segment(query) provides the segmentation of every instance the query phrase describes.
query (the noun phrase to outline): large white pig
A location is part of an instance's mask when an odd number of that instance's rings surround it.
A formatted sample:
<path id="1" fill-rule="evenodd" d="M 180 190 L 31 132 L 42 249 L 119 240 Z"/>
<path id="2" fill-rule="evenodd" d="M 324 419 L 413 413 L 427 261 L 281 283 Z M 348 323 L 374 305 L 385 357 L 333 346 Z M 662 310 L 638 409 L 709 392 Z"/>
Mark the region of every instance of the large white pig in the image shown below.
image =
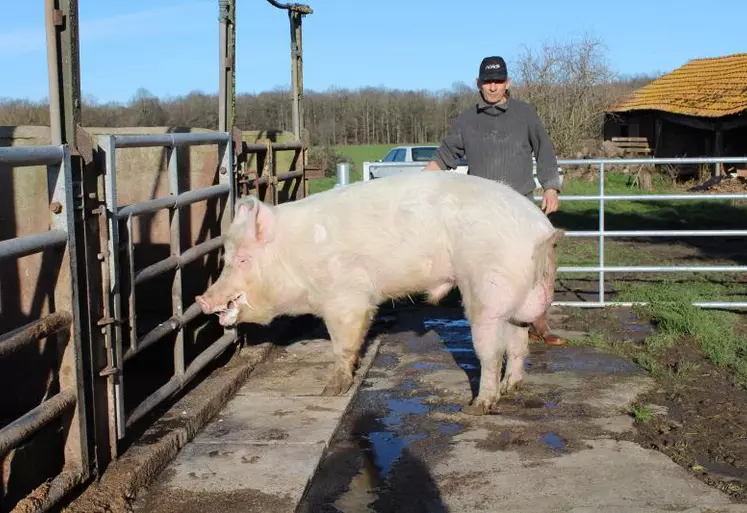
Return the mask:
<path id="1" fill-rule="evenodd" d="M 329 396 L 346 392 L 351 385 L 361 346 L 380 302 L 424 291 L 435 304 L 455 286 L 459 287 L 481 369 L 479 395 L 462 411 L 472 414 L 486 414 L 501 395 L 523 380 L 523 363 L 528 350 L 528 325 L 548 308 L 553 296 L 556 269 L 555 248 L 564 232 L 556 230 L 536 205 L 506 185 L 470 175 L 422 172 L 360 182 L 273 207 L 249 196 L 236 203 L 235 216 L 225 240 L 224 268 L 220 277 L 203 295 L 196 298 L 204 313 L 217 313 L 222 326 L 245 322 L 266 324 L 279 315 L 315 314 L 323 319 L 331 336 L 335 360 L 335 371 L 322 393 Z M 504 353 L 508 356 L 505 378 L 499 379 Z"/>

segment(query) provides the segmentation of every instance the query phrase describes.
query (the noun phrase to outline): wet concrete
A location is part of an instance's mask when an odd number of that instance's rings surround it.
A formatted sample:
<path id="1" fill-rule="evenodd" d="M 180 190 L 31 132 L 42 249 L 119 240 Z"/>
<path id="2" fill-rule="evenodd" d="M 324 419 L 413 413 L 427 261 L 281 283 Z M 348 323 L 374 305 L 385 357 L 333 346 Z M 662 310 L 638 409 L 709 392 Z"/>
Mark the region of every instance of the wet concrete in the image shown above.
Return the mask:
<path id="1" fill-rule="evenodd" d="M 524 388 L 503 398 L 496 412 L 483 418 L 461 414 L 460 407 L 472 398 L 479 376 L 479 364 L 472 349 L 468 323 L 461 319 L 420 318 L 426 333 L 404 332 L 384 337 L 378 356 L 346 414 L 297 511 L 302 512 L 431 512 L 514 511 L 518 512 L 611 511 L 747 511 L 747 506 L 732 504 L 726 495 L 705 485 L 663 455 L 619 438 L 633 430 L 633 419 L 625 412 L 637 396 L 653 388 L 654 382 L 637 367 L 617 357 L 589 348 L 533 345 L 526 365 L 527 377 Z"/>
<path id="2" fill-rule="evenodd" d="M 257 368 L 223 409 L 175 458 L 148 489 L 141 492 L 133 506 L 135 512 L 162 513 L 195 513 L 213 510 L 228 513 L 246 513 L 271 511 L 275 513 L 293 512 L 300 499 L 347 407 L 376 353 L 378 340 L 368 345 L 360 365 L 361 371 L 348 393 L 335 397 L 324 397 L 320 395 L 333 369 L 333 356 L 330 341 L 318 339 L 298 342 L 278 351 L 273 358 Z M 416 405 L 402 404 L 405 410 L 419 411 Z"/>

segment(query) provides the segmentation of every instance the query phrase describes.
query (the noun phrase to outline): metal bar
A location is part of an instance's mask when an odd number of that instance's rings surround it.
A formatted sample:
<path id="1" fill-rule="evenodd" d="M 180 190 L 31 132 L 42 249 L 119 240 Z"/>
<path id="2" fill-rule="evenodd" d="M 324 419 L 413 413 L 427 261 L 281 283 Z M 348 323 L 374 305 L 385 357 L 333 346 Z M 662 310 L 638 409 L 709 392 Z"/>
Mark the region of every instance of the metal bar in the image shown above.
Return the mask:
<path id="1" fill-rule="evenodd" d="M 622 230 L 618 231 L 604 231 L 604 237 L 670 237 L 701 236 L 747 236 L 747 230 L 638 230 Z M 600 235 L 602 231 L 569 231 L 564 234 L 570 237 L 595 237 Z"/>
<path id="2" fill-rule="evenodd" d="M 718 194 L 696 193 L 688 194 L 650 194 L 628 195 L 605 195 L 604 199 L 611 201 L 654 201 L 707 200 L 747 200 L 747 194 Z M 563 201 L 598 201 L 602 199 L 600 195 L 595 195 L 577 196 L 569 195 L 562 197 Z M 540 200 L 542 196 L 535 196 L 535 200 Z"/>
<path id="3" fill-rule="evenodd" d="M 178 257 L 173 255 L 142 269 L 134 274 L 134 281 L 135 285 L 139 285 L 161 274 L 175 269 L 179 269 L 214 250 L 220 248 L 223 243 L 223 237 L 219 236 L 202 243 L 189 249 Z"/>
<path id="4" fill-rule="evenodd" d="M 130 216 L 134 216 L 158 211 L 167 208 L 180 208 L 201 201 L 223 195 L 229 192 L 229 188 L 225 183 L 185 192 L 178 195 L 175 195 L 143 201 L 119 208 L 116 216 L 120 219 L 125 219 Z"/>
<path id="5" fill-rule="evenodd" d="M 282 182 L 302 177 L 304 172 L 299 170 L 300 171 L 292 171 L 280 173 L 279 172 L 276 176 L 278 182 Z"/>
<path id="6" fill-rule="evenodd" d="M 703 157 L 681 158 L 644 158 L 622 159 L 564 159 L 558 160 L 558 165 L 562 166 L 566 165 L 583 166 L 604 164 L 609 165 L 622 165 L 633 164 L 637 165 L 654 164 L 687 164 L 710 163 L 743 163 L 747 162 L 747 156 L 742 157 Z"/>
<path id="7" fill-rule="evenodd" d="M 45 483 L 37 488 L 17 503 L 13 511 L 32 511 L 40 513 L 52 510 L 67 494 L 79 485 L 83 483 L 88 476 L 88 471 L 84 470 L 62 470 L 51 482 Z"/>
<path id="8" fill-rule="evenodd" d="M 230 137 L 230 134 L 223 132 L 201 132 L 197 133 L 183 133 L 161 134 L 133 135 L 113 135 L 117 148 L 148 147 L 159 147 L 191 146 L 213 144 L 224 142 Z"/>
<path id="9" fill-rule="evenodd" d="M 292 98 L 292 121 L 293 131 L 296 139 L 300 139 L 300 98 L 298 70 L 298 65 L 297 61 L 300 59 L 299 48 L 297 42 L 297 33 L 296 26 L 301 17 L 299 13 L 289 10 L 288 15 L 290 30 L 291 52 L 291 68 Z"/>
<path id="10" fill-rule="evenodd" d="M 219 91 L 218 105 L 219 109 L 219 118 L 218 129 L 222 132 L 227 132 L 227 80 L 228 82 L 226 56 L 227 58 L 227 27 L 229 15 L 229 4 L 228 0 L 219 0 Z"/>
<path id="11" fill-rule="evenodd" d="M 17 447 L 39 430 L 47 424 L 64 413 L 68 409 L 75 405 L 76 401 L 76 397 L 74 393 L 68 392 L 61 392 L 46 400 L 24 415 L 6 426 L 0 430 L 0 455 L 4 455 L 10 450 Z"/>
<path id="12" fill-rule="evenodd" d="M 219 85 L 219 130 L 227 133 L 234 124 L 235 112 L 235 25 L 236 18 L 235 13 L 235 0 L 219 0 L 219 64 L 220 68 Z"/>
<path id="13" fill-rule="evenodd" d="M 171 297 L 172 301 L 172 315 L 179 318 L 183 312 L 182 295 L 183 291 L 181 266 L 178 265 L 181 254 L 182 243 L 181 236 L 181 212 L 179 208 L 171 210 L 170 223 L 170 244 L 171 258 L 176 259 L 177 264 L 172 283 Z M 169 152 L 168 171 L 170 190 L 173 196 L 178 198 L 180 193 L 179 178 L 178 149 L 173 149 Z M 177 330 L 176 338 L 174 344 L 174 371 L 176 375 L 181 375 L 185 372 L 184 329 L 180 326 Z"/>
<path id="14" fill-rule="evenodd" d="M 59 362 L 57 377 L 61 393 L 73 394 L 76 398 L 76 406 L 70 411 L 66 411 L 62 417 L 62 429 L 65 439 L 64 453 L 65 457 L 64 470 L 74 469 L 86 476 L 90 471 L 88 428 L 88 412 L 86 382 L 84 374 L 84 360 L 82 336 L 82 317 L 81 312 L 85 294 L 80 291 L 78 243 L 79 233 L 77 229 L 75 207 L 73 200 L 73 162 L 68 146 L 63 146 L 63 157 L 59 165 L 51 165 L 47 167 L 47 185 L 49 192 L 50 205 L 58 205 L 52 211 L 51 225 L 53 229 L 66 231 L 68 235 L 66 261 L 67 272 L 61 268 L 59 286 L 55 287 L 54 296 L 55 308 L 61 311 L 68 310 L 72 312 L 72 321 L 63 336 L 57 337 L 57 347 Z M 68 6 L 68 20 L 75 16 L 70 12 L 76 11 L 78 7 L 71 2 Z M 76 160 L 78 168 L 76 176 L 80 177 L 81 160 L 80 155 Z M 78 30 L 69 27 L 65 30 Z"/>
<path id="15" fill-rule="evenodd" d="M 50 135 L 50 140 L 53 145 L 57 145 L 62 144 L 63 117 L 61 109 L 60 82 L 60 70 L 58 66 L 59 45 L 58 41 L 56 21 L 58 12 L 55 8 L 55 0 L 45 0 L 44 4 L 45 14 L 45 26 L 47 57 L 47 68 L 49 91 Z"/>
<path id="16" fill-rule="evenodd" d="M 583 301 L 555 301 L 552 305 L 561 306 L 565 306 L 587 308 L 620 307 L 642 306 L 650 303 L 642 301 L 638 302 L 629 302 L 607 301 L 603 303 L 596 301 L 585 302 Z M 743 309 L 747 308 L 747 302 L 696 302 L 691 303 L 695 306 L 704 308 L 727 309 Z"/>
<path id="17" fill-rule="evenodd" d="M 109 235 L 107 243 L 107 255 L 110 311 L 113 319 L 105 325 L 109 339 L 110 359 L 110 368 L 112 372 L 109 376 L 111 388 L 111 396 L 110 415 L 114 420 L 117 438 L 122 439 L 125 435 L 124 408 L 124 390 L 122 376 L 122 353 L 121 304 L 119 268 L 119 225 L 116 186 L 116 157 L 117 141 L 116 136 L 109 135 L 100 137 L 100 145 L 105 153 L 105 198 Z"/>
<path id="18" fill-rule="evenodd" d="M 271 143 L 269 146 L 274 151 L 297 150 L 303 149 L 303 142 L 281 142 L 279 143 Z M 268 145 L 257 143 L 248 143 L 244 145 L 244 150 L 251 153 L 263 153 L 268 150 Z M 420 167 L 425 164 L 420 163 Z"/>
<path id="19" fill-rule="evenodd" d="M 236 340 L 236 334 L 233 330 L 229 330 L 219 339 L 194 359 L 183 374 L 174 376 L 164 385 L 138 405 L 127 418 L 127 427 L 131 426 L 143 417 L 154 408 L 173 394 L 177 392 L 190 382 L 192 378 Z"/>
<path id="20" fill-rule="evenodd" d="M 197 303 L 193 303 L 180 317 L 172 317 L 168 320 L 160 324 L 155 328 L 146 334 L 137 341 L 136 347 L 128 349 L 124 356 L 124 361 L 127 361 L 136 355 L 149 347 L 165 336 L 187 324 L 198 317 L 202 314 L 201 308 Z"/>
<path id="21" fill-rule="evenodd" d="M 61 230 L 51 230 L 43 233 L 28 235 L 11 239 L 0 241 L 0 259 L 9 258 L 18 258 L 35 253 L 37 253 L 45 249 L 63 246 L 67 243 L 67 234 Z"/>
<path id="22" fill-rule="evenodd" d="M 27 345 L 38 341 L 69 327 L 72 323 L 73 319 L 70 313 L 62 311 L 51 314 L 0 338 L 0 358 L 8 355 Z"/>
<path id="23" fill-rule="evenodd" d="M 557 272 L 572 273 L 589 273 L 602 272 L 625 273 L 629 272 L 638 273 L 679 272 L 735 272 L 740 273 L 747 272 L 747 266 L 603 266 L 559 266 Z"/>
<path id="24" fill-rule="evenodd" d="M 17 147 L 6 147 L 0 148 L 0 164 L 4 164 L 10 166 L 24 166 L 47 165 L 58 164 L 62 161 L 64 154 L 62 146 L 39 146 Z"/>
<path id="25" fill-rule="evenodd" d="M 126 221 L 127 239 L 127 257 L 129 270 L 128 277 L 129 285 L 128 296 L 129 326 L 130 350 L 135 350 L 137 346 L 137 324 L 136 305 L 135 260 L 133 234 L 133 216 L 128 216 Z"/>

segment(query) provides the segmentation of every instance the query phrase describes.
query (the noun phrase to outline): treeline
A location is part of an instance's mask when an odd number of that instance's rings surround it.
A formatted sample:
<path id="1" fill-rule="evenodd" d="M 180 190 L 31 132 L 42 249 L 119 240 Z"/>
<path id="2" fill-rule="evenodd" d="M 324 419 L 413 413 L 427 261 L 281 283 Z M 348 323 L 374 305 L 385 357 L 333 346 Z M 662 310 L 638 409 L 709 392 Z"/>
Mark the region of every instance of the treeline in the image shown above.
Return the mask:
<path id="1" fill-rule="evenodd" d="M 569 155 L 585 140 L 601 138 L 603 111 L 624 95 L 650 81 L 654 77 L 622 78 L 614 76 L 604 62 L 598 42 L 586 39 L 578 43 L 544 46 L 537 52 L 527 51 L 519 60 L 513 71 L 512 95 L 533 103 L 548 128 L 559 155 Z M 477 99 L 476 86 L 458 83 L 449 90 L 440 92 L 395 90 L 379 88 L 333 89 L 322 92 L 306 91 L 304 95 L 304 123 L 313 145 L 422 143 L 436 141 L 446 133 L 454 116 Z M 216 129 L 218 125 L 218 96 L 195 92 L 176 98 L 158 98 L 141 88 L 128 103 L 99 104 L 92 98 L 83 98 L 82 115 L 85 126 L 152 126 L 175 125 Z M 236 125 L 243 130 L 292 130 L 291 103 L 289 90 L 275 90 L 255 95 L 239 94 L 236 99 Z M 19 100 L 0 101 L 0 125 L 49 124 L 47 104 Z"/>

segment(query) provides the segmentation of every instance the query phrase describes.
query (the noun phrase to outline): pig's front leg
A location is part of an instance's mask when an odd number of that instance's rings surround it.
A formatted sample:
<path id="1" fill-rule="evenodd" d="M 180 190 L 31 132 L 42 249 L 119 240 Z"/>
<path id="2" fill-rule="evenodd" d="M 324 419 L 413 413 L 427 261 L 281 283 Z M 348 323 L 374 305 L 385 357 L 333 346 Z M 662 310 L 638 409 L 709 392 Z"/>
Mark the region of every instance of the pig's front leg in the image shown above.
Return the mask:
<path id="1" fill-rule="evenodd" d="M 348 306 L 342 310 L 328 313 L 324 320 L 331 337 L 335 361 L 333 375 L 322 392 L 322 396 L 335 396 L 347 392 L 353 381 L 353 373 L 357 365 L 360 351 L 371 323 L 373 312 L 369 307 L 362 307 L 354 310 Z"/>
<path id="2" fill-rule="evenodd" d="M 510 324 L 506 327 L 507 349 L 507 361 L 505 374 L 501 383 L 501 393 L 506 393 L 520 386 L 524 378 L 524 363 L 529 351 L 528 347 L 529 343 L 528 331 L 528 327 L 514 324 Z"/>
<path id="3" fill-rule="evenodd" d="M 482 316 L 477 320 L 472 322 L 471 328 L 474 348 L 480 362 L 480 383 L 478 395 L 471 404 L 462 407 L 462 412 L 469 415 L 487 415 L 500 398 L 499 380 L 503 361 L 503 357 L 506 347 L 506 329 L 509 323 L 499 318 L 492 318 L 488 316 Z"/>

